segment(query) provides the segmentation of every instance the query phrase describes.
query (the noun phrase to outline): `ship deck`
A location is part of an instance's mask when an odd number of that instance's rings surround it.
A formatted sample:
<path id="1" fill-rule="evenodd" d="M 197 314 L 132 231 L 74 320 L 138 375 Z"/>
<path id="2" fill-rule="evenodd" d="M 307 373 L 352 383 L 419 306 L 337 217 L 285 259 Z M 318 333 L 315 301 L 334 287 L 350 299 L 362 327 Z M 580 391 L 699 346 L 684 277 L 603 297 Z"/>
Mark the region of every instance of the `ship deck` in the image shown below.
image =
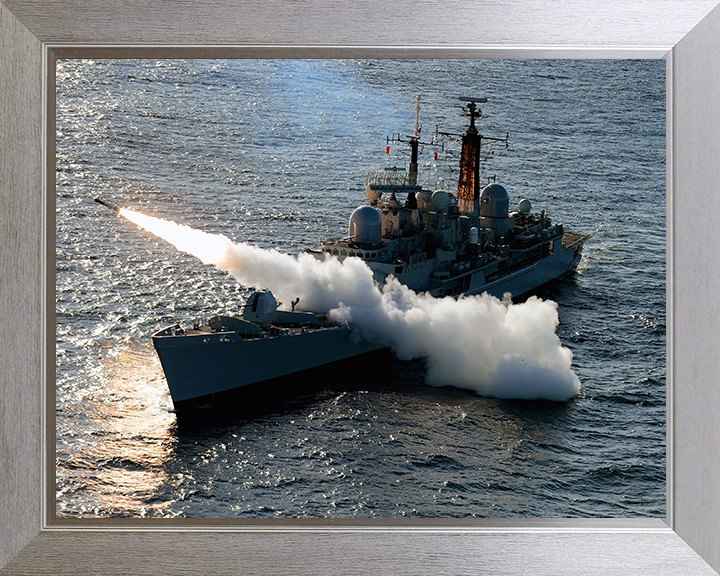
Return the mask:
<path id="1" fill-rule="evenodd" d="M 296 334 L 327 328 L 333 324 L 321 320 L 321 324 L 316 326 L 312 326 L 289 324 L 271 324 L 269 327 L 263 328 L 261 334 L 248 334 L 244 339 L 255 339 L 267 336 L 272 336 Z M 202 325 L 196 328 L 195 327 L 185 330 L 184 335 L 191 336 L 196 335 L 207 335 L 215 333 L 209 325 Z M 229 329 L 227 332 L 231 332 Z"/>
<path id="2" fill-rule="evenodd" d="M 562 247 L 565 249 L 572 249 L 582 245 L 591 237 L 591 235 L 585 234 L 581 234 L 570 232 L 565 232 L 562 239 Z"/>

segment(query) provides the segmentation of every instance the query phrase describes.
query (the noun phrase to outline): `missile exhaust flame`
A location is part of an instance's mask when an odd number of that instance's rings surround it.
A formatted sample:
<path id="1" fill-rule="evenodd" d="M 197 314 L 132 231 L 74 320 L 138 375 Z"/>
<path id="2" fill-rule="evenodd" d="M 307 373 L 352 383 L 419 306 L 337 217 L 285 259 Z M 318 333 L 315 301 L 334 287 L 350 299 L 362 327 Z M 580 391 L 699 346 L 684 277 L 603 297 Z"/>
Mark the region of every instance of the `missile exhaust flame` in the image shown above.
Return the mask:
<path id="1" fill-rule="evenodd" d="M 118 214 L 149 232 L 173 245 L 179 250 L 197 257 L 205 264 L 211 264 L 226 270 L 225 262 L 234 244 L 225 236 L 207 233 L 167 220 L 149 216 L 128 208 L 121 208 Z"/>
<path id="2" fill-rule="evenodd" d="M 329 255 L 322 261 L 309 254 L 301 254 L 296 257 L 242 243 L 235 243 L 223 235 L 210 234 L 170 221 L 149 216 L 123 207 L 118 214 L 172 244 L 178 249 L 228 272 L 244 285 L 268 287 L 280 301 L 290 302 L 299 297 L 304 309 L 320 313 L 340 322 L 352 322 L 363 339 L 389 346 L 400 359 L 424 358 L 428 367 L 427 382 L 433 385 L 450 385 L 473 390 L 481 395 L 501 398 L 567 400 L 578 394 L 581 384 L 571 368 L 572 352 L 561 345 L 555 330 L 559 322 L 556 303 L 534 297 L 521 304 L 513 304 L 508 297 L 503 301 L 488 295 L 435 298 L 426 293 L 418 294 L 392 277 L 381 287 L 374 281 L 371 269 L 359 258 L 348 258 L 341 262 Z"/>

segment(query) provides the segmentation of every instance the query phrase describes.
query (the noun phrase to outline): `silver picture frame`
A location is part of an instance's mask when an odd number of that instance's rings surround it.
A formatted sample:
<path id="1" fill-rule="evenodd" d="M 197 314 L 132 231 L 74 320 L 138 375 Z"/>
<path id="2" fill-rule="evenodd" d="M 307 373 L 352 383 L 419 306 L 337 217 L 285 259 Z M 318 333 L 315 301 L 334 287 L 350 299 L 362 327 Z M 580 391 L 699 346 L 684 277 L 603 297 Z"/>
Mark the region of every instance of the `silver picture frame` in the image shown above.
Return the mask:
<path id="1" fill-rule="evenodd" d="M 357 2 L 225 0 L 142 2 L 0 0 L 0 400 L 0 574 L 397 574 L 716 574 L 720 567 L 720 387 L 715 384 L 720 367 L 719 309 L 720 271 L 715 247 L 720 245 L 720 229 L 712 220 L 720 207 L 720 62 L 720 11 L 717 0 L 612 0 L 608 2 L 527 0 Z M 667 517 L 663 519 L 577 519 L 402 521 L 313 520 L 279 521 L 94 519 L 73 521 L 55 518 L 54 463 L 54 132 L 54 64 L 57 57 L 119 57 L 364 57 L 665 58 L 667 67 L 667 401 Z"/>

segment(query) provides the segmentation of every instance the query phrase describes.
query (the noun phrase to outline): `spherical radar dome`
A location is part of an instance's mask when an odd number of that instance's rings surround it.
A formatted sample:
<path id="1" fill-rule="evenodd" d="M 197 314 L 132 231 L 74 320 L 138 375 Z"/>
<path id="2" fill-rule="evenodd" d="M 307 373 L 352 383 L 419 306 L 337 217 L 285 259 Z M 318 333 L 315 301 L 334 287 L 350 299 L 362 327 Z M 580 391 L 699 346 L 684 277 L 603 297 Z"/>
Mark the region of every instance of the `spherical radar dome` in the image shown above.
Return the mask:
<path id="1" fill-rule="evenodd" d="M 382 217 L 379 210 L 371 206 L 366 205 L 356 208 L 350 216 L 348 234 L 350 241 L 360 244 L 377 244 L 381 242 L 382 236 Z"/>
<path id="2" fill-rule="evenodd" d="M 435 190 L 432 195 L 431 200 L 434 208 L 441 211 L 447 208 L 449 204 L 450 200 L 448 192 L 444 190 Z"/>
<path id="3" fill-rule="evenodd" d="M 432 193 L 426 190 L 416 193 L 416 200 L 419 208 L 426 210 L 430 210 L 432 203 Z"/>
<path id="4" fill-rule="evenodd" d="M 482 191 L 480 201 L 480 216 L 492 217 L 507 218 L 509 207 L 509 197 L 505 188 L 501 184 L 494 183 L 485 187 Z"/>
<path id="5" fill-rule="evenodd" d="M 519 204 L 518 208 L 520 213 L 524 215 L 530 213 L 532 206 L 530 200 L 526 199 L 522 199 L 519 203 Z"/>
<path id="6" fill-rule="evenodd" d="M 371 202 L 375 202 L 379 200 L 382 196 L 382 191 L 375 189 L 369 184 L 367 184 L 366 189 L 366 193 L 367 197 Z"/>

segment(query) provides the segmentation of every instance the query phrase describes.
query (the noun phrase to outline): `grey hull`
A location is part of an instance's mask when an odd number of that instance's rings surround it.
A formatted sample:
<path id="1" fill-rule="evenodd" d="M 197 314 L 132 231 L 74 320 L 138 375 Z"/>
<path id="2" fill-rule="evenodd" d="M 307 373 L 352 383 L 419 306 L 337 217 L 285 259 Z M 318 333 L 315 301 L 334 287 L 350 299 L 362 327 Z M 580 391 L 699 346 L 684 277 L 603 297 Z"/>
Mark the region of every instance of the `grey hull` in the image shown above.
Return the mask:
<path id="1" fill-rule="evenodd" d="M 580 253 L 568 250 L 564 250 L 556 255 L 542 260 L 508 275 L 508 276 L 477 289 L 467 291 L 466 295 L 485 292 L 502 299 L 505 293 L 509 292 L 513 298 L 526 294 L 541 286 L 575 270 L 579 264 L 581 257 Z"/>
<path id="2" fill-rule="evenodd" d="M 153 343 L 160 359 L 174 404 L 263 381 L 287 375 L 380 349 L 381 345 L 364 342 L 349 326 L 340 326 L 303 333 L 253 339 L 244 339 L 235 332 L 217 332 L 193 335 L 162 335 L 162 331 L 153 336 Z"/>

